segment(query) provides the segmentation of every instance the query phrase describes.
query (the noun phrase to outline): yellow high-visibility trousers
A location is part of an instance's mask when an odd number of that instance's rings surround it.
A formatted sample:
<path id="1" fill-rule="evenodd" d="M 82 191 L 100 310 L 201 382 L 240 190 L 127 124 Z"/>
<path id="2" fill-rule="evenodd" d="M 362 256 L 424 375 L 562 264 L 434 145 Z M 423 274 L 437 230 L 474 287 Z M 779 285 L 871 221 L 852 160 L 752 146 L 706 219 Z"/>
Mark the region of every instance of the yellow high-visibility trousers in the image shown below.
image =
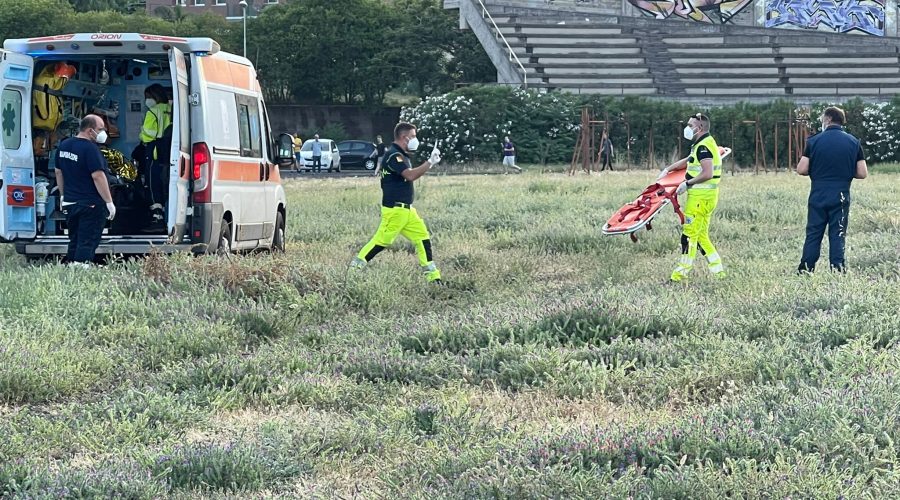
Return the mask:
<path id="1" fill-rule="evenodd" d="M 428 281 L 434 281 L 441 278 L 440 271 L 432 260 L 429 232 L 423 220 L 413 207 L 385 207 L 381 206 L 381 221 L 377 231 L 370 241 L 361 249 L 357 256 L 357 260 L 366 262 L 370 260 L 382 249 L 390 246 L 399 235 L 406 237 L 414 244 L 419 263 Z"/>
<path id="2" fill-rule="evenodd" d="M 711 240 L 709 236 L 709 226 L 718 201 L 718 189 L 694 189 L 688 191 L 688 196 L 684 208 L 685 221 L 681 240 L 682 254 L 677 266 L 671 276 L 671 281 L 680 281 L 692 271 L 698 248 L 707 258 L 709 270 L 717 277 L 724 277 L 724 268 L 721 258 Z"/>

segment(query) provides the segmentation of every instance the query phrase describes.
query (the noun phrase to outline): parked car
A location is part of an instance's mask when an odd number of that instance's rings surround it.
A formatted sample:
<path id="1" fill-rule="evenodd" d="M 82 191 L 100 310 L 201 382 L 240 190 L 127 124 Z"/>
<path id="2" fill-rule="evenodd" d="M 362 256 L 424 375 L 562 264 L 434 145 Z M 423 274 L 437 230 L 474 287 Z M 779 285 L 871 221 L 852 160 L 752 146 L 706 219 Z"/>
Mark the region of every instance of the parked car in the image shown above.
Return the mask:
<path id="1" fill-rule="evenodd" d="M 342 158 L 336 144 L 333 140 L 320 138 L 319 141 L 322 145 L 321 169 L 325 169 L 329 172 L 335 171 L 340 172 L 342 165 Z M 313 171 L 312 151 L 314 139 L 306 140 L 300 150 L 300 161 L 296 163 L 296 170 Z"/>
<path id="2" fill-rule="evenodd" d="M 357 140 L 346 140 L 338 143 L 337 145 L 340 152 L 342 165 L 349 168 L 361 168 L 374 171 L 377 164 L 377 150 L 375 145 L 369 141 Z"/>

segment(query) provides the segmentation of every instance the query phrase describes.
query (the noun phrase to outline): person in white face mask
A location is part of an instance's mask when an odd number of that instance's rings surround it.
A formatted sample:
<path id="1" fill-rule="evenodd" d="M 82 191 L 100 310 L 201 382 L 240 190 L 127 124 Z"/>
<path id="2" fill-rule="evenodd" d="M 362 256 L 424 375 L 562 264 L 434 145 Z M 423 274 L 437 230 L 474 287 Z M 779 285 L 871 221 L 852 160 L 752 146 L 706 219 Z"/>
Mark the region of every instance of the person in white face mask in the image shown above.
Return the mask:
<path id="1" fill-rule="evenodd" d="M 147 108 L 140 134 L 140 145 L 133 154 L 133 158 L 136 162 L 145 187 L 148 191 L 151 204 L 150 209 L 153 223 L 157 225 L 162 224 L 168 189 L 166 175 L 169 165 L 162 165 L 159 159 L 168 156 L 168 152 L 159 150 L 166 134 L 166 130 L 172 124 L 172 109 L 166 88 L 158 84 L 152 84 L 145 89 L 145 104 Z"/>
<path id="2" fill-rule="evenodd" d="M 87 115 L 81 121 L 78 135 L 61 142 L 57 151 L 55 175 L 61 198 L 61 205 L 65 213 L 69 239 L 67 261 L 72 262 L 88 263 L 93 261 L 96 250 L 100 243 L 106 219 L 112 220 L 116 213 L 107 179 L 108 172 L 106 162 L 97 145 L 106 142 L 107 134 L 102 119 L 96 115 Z"/>
<path id="3" fill-rule="evenodd" d="M 398 235 L 403 235 L 414 244 L 421 269 L 428 282 L 441 284 L 441 274 L 433 260 L 429 232 L 423 220 L 412 206 L 414 195 L 413 182 L 424 175 L 441 161 L 441 155 L 436 144 L 432 150 L 428 160 L 413 169 L 410 154 L 418 149 L 419 143 L 414 125 L 401 122 L 394 129 L 394 143 L 386 151 L 380 171 L 382 192 L 381 222 L 375 235 L 360 251 L 351 263 L 351 267 L 359 268 L 364 267 L 379 253 L 392 244 Z"/>
<path id="4" fill-rule="evenodd" d="M 706 256 L 710 272 L 718 278 L 726 277 L 721 258 L 709 237 L 709 228 L 712 215 L 717 205 L 722 167 L 722 160 L 716 140 L 710 134 L 710 120 L 705 114 L 697 113 L 689 119 L 683 131 L 683 136 L 692 143 L 690 155 L 663 169 L 658 178 L 665 177 L 669 172 L 686 169 L 685 180 L 677 188 L 676 194 L 688 193 L 684 208 L 685 221 L 681 238 L 682 255 L 677 266 L 670 276 L 671 281 L 682 281 L 691 272 L 699 245 L 700 252 Z"/>

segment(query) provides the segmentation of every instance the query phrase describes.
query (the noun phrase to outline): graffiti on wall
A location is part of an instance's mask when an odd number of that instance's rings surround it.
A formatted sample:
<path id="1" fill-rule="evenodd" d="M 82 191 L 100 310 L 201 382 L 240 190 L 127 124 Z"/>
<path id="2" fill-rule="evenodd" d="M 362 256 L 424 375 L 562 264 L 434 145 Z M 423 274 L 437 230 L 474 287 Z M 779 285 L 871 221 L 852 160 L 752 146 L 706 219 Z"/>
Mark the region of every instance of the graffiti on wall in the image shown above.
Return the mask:
<path id="1" fill-rule="evenodd" d="M 884 36 L 885 26 L 885 0 L 767 0 L 765 27 L 779 27 L 788 26 L 814 30 L 823 29 L 841 33 L 856 31 L 877 36 Z"/>
<path id="2" fill-rule="evenodd" d="M 752 3 L 752 0 L 730 0 L 726 1 L 718 0 L 628 0 L 631 4 L 647 15 L 660 19 L 666 19 L 673 15 L 686 19 L 706 23 L 713 23 L 717 20 L 723 24 L 727 23 L 748 5 Z"/>

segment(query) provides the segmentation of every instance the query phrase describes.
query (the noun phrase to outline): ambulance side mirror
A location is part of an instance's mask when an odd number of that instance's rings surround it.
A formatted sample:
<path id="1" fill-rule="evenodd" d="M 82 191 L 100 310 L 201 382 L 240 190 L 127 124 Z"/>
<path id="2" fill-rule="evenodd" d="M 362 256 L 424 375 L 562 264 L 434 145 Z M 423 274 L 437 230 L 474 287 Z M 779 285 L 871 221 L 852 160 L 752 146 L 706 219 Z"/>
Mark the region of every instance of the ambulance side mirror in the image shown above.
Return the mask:
<path id="1" fill-rule="evenodd" d="M 292 166 L 294 161 L 293 149 L 294 139 L 290 134 L 283 133 L 278 136 L 276 144 L 277 152 L 276 157 L 276 161 L 280 167 L 284 167 L 287 168 Z"/>

